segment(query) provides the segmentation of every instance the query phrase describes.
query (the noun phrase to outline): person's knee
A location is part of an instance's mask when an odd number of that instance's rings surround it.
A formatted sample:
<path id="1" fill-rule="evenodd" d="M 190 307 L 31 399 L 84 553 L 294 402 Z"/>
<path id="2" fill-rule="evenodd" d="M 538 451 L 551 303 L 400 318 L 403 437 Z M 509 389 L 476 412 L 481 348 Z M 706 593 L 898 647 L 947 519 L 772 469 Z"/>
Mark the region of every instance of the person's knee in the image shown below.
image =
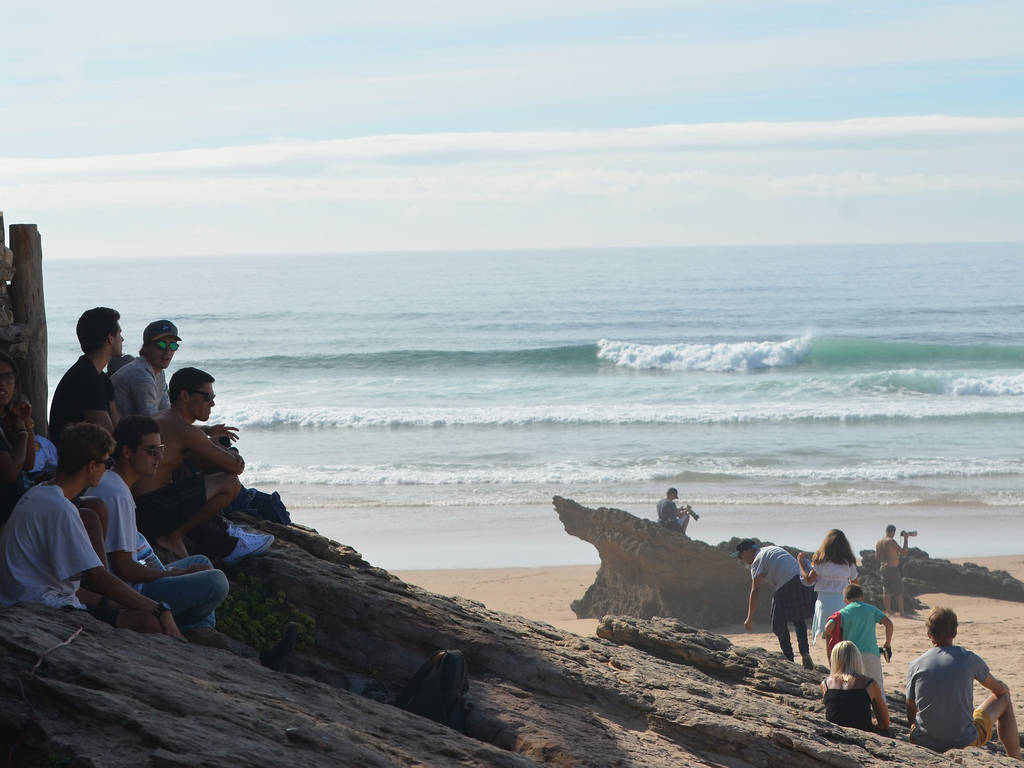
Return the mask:
<path id="1" fill-rule="evenodd" d="M 227 598 L 230 588 L 230 584 L 225 574 L 220 570 L 209 570 L 210 589 L 212 598 L 217 600 L 218 604 Z"/>

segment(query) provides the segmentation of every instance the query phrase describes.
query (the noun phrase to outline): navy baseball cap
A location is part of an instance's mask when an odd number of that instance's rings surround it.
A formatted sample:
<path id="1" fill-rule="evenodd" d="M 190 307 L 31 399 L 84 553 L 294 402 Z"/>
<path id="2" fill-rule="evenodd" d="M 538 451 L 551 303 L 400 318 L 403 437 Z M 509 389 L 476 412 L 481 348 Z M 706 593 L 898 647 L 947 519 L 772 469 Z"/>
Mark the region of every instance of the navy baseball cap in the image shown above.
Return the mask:
<path id="1" fill-rule="evenodd" d="M 143 336 L 143 343 L 147 343 L 156 339 L 168 336 L 172 336 L 174 340 L 181 341 L 176 326 L 168 320 L 159 320 L 153 322 L 146 326 Z"/>
<path id="2" fill-rule="evenodd" d="M 742 539 L 736 546 L 736 551 L 730 555 L 731 557 L 738 558 L 741 553 L 745 551 L 758 548 L 757 544 L 754 540 L 748 539 Z"/>

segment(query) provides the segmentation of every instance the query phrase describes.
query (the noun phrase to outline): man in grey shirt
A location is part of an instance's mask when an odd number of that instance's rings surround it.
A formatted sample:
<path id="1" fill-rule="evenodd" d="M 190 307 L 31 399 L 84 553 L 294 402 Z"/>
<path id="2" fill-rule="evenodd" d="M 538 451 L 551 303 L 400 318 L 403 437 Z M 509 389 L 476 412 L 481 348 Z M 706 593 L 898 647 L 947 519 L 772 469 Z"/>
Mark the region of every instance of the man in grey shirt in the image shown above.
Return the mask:
<path id="1" fill-rule="evenodd" d="M 168 320 L 160 320 L 150 323 L 144 330 L 142 347 L 137 358 L 119 368 L 111 377 L 118 412 L 122 417 L 132 415 L 150 416 L 170 406 L 164 372 L 169 366 L 180 341 L 176 326 Z"/>
<path id="2" fill-rule="evenodd" d="M 1010 757 L 1021 760 L 1018 729 L 1008 687 L 992 676 L 986 663 L 975 654 L 953 643 L 958 627 L 957 615 L 949 608 L 936 608 L 931 611 L 926 624 L 928 636 L 934 647 L 911 662 L 908 669 L 906 691 L 908 722 L 911 726 L 911 742 L 940 752 L 970 746 L 984 746 L 993 735 L 993 722 L 998 723 L 998 736 Z M 992 693 L 979 708 L 973 708 L 973 692 L 975 679 Z"/>
<path id="3" fill-rule="evenodd" d="M 691 517 L 688 512 L 679 509 L 675 502 L 678 498 L 678 492 L 676 488 L 668 488 L 665 498 L 660 500 L 657 505 L 657 511 L 660 524 L 665 527 L 678 531 L 685 534 Z"/>

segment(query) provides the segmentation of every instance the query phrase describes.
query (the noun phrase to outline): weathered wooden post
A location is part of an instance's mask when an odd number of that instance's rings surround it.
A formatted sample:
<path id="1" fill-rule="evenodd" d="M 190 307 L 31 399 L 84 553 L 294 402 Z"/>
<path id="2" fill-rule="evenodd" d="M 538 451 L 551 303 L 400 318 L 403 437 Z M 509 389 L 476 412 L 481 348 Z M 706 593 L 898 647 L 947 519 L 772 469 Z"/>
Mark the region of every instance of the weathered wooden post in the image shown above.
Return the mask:
<path id="1" fill-rule="evenodd" d="M 10 247 L 14 254 L 15 275 L 10 288 L 14 316 L 19 324 L 26 327 L 27 347 L 20 369 L 19 381 L 21 392 L 31 401 L 36 434 L 47 434 L 48 404 L 47 356 L 47 333 L 43 286 L 41 239 L 36 225 L 30 224 L 10 225 Z"/>

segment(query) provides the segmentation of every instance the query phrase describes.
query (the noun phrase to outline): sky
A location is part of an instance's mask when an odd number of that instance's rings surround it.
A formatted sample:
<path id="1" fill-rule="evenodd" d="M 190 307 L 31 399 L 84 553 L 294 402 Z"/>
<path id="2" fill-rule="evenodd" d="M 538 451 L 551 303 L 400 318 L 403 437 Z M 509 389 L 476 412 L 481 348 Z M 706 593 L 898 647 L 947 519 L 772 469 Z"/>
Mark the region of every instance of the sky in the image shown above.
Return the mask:
<path id="1" fill-rule="evenodd" d="M 1024 3 L 1016 1 L 828 0 L 584 0 L 493 2 L 382 0 L 375 2 L 181 2 L 157 8 L 148 3 L 4 1 L 0 52 L 0 206 L 8 223 L 39 224 L 46 258 L 586 247 L 818 243 L 1024 241 Z"/>

